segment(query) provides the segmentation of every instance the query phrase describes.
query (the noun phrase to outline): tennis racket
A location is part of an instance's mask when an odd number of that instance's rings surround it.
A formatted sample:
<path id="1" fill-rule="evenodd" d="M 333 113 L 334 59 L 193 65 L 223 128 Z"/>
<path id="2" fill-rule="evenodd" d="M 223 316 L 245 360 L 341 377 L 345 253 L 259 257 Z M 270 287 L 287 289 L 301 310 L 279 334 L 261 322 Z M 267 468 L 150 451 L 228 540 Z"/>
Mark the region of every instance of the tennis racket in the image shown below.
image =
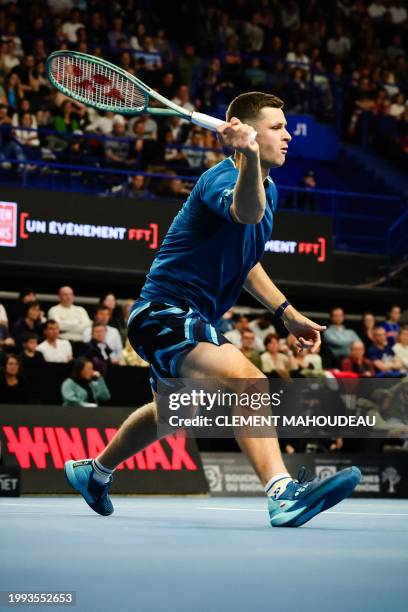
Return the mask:
<path id="1" fill-rule="evenodd" d="M 102 59 L 83 53 L 71 51 L 55 51 L 47 59 L 46 64 L 47 76 L 53 86 L 64 94 L 86 105 L 100 110 L 129 115 L 147 114 L 158 116 L 175 116 L 185 119 L 198 126 L 214 131 L 226 122 L 195 111 L 191 112 L 164 97 L 134 76 L 122 69 Z M 164 108 L 149 105 L 151 99 L 162 104 Z M 254 130 L 250 136 L 250 142 L 254 142 L 257 134 Z"/>

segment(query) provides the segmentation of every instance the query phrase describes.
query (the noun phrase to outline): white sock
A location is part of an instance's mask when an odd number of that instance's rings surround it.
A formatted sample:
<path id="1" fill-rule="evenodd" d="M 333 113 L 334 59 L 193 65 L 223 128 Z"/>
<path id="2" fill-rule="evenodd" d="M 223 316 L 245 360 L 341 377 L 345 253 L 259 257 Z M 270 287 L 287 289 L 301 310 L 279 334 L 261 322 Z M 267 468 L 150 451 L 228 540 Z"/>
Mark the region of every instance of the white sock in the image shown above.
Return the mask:
<path id="1" fill-rule="evenodd" d="M 289 483 L 292 479 L 289 473 L 282 473 L 284 474 L 279 474 L 271 478 L 265 486 L 264 489 L 267 495 L 275 499 L 277 499 L 282 495 L 286 488 Z"/>
<path id="2" fill-rule="evenodd" d="M 102 484 L 106 484 L 109 480 L 110 477 L 113 472 L 114 471 L 102 465 L 97 459 L 93 459 L 92 466 L 94 471 L 92 475 L 94 479 L 98 482 Z"/>

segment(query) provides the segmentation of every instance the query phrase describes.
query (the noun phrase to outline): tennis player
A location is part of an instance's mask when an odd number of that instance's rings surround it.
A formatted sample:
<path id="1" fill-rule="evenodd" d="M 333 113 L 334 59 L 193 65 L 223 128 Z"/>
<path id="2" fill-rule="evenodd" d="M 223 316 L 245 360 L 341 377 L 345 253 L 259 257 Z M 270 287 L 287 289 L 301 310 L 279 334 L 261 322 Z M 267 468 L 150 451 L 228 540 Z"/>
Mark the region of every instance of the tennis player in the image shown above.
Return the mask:
<path id="1" fill-rule="evenodd" d="M 203 174 L 170 227 L 153 263 L 140 296 L 133 306 L 128 323 L 129 339 L 136 352 L 150 363 L 151 383 L 156 398 L 158 380 L 173 377 L 219 379 L 257 379 L 266 377 L 217 330 L 216 322 L 235 303 L 243 287 L 269 310 L 282 319 L 288 331 L 296 337 L 298 349 L 310 348 L 315 352 L 320 346 L 320 334 L 325 328 L 308 319 L 295 309 L 268 276 L 259 262 L 270 237 L 277 204 L 277 191 L 268 171 L 284 164 L 290 140 L 281 100 L 273 95 L 251 91 L 234 98 L 227 111 L 227 121 L 217 130 L 223 144 L 235 150 L 235 156 L 227 158 Z M 277 438 L 239 438 L 238 442 L 253 466 L 267 494 L 271 526 L 299 526 L 350 495 L 362 478 L 357 467 L 347 468 L 324 480 L 307 480 L 303 471 L 295 481 L 286 470 Z M 114 470 L 119 464 L 157 439 L 157 406 L 155 400 L 131 413 L 102 453 L 97 458 L 66 462 L 65 472 L 70 485 L 82 495 L 92 509 L 103 516 L 113 514 L 113 506 L 108 494 Z M 251 136 L 254 130 L 258 133 L 255 142 Z"/>

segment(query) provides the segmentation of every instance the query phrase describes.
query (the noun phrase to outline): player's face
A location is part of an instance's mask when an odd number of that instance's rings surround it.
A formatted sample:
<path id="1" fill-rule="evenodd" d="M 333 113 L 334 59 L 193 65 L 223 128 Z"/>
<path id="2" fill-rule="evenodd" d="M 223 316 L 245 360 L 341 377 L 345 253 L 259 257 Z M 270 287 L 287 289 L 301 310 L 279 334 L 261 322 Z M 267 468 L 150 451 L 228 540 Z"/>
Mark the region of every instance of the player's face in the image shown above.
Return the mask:
<path id="1" fill-rule="evenodd" d="M 280 109 L 269 107 L 264 107 L 261 111 L 259 118 L 254 126 L 258 133 L 257 139 L 260 149 L 260 156 L 262 165 L 268 167 L 280 167 L 285 163 L 288 145 L 292 138 L 286 128 L 287 124 L 283 111 Z"/>

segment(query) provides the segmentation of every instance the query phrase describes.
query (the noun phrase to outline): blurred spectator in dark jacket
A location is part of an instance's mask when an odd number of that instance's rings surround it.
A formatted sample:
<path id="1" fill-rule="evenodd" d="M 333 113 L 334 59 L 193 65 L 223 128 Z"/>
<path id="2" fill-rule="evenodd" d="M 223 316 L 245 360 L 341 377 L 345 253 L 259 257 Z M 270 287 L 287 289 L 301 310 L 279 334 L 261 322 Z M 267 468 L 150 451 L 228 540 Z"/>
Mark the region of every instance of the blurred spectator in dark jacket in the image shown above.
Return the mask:
<path id="1" fill-rule="evenodd" d="M 316 186 L 316 181 L 314 172 L 310 170 L 306 173 L 301 181 L 298 186 L 307 191 L 303 191 L 298 194 L 298 208 L 302 210 L 316 211 L 317 207 L 317 197 L 315 192 Z"/>
<path id="2" fill-rule="evenodd" d="M 21 339 L 22 345 L 22 352 L 19 357 L 24 371 L 32 367 L 37 368 L 43 364 L 44 364 L 44 358 L 42 354 L 38 349 L 38 338 L 36 334 L 32 332 L 24 332 Z"/>
<path id="3" fill-rule="evenodd" d="M 109 325 L 117 329 L 120 333 L 126 326 L 123 314 L 123 310 L 117 303 L 116 296 L 112 293 L 106 293 L 101 297 L 99 301 L 99 305 L 108 308 L 110 313 Z"/>
<path id="4" fill-rule="evenodd" d="M 142 174 L 134 174 L 133 176 L 129 177 L 123 185 L 116 187 L 112 190 L 112 194 L 116 197 L 123 197 L 131 199 L 146 199 L 151 195 L 145 184 L 145 176 Z"/>
<path id="5" fill-rule="evenodd" d="M 25 383 L 22 377 L 22 370 L 21 363 L 18 357 L 12 353 L 6 356 L 0 370 L 0 402 L 6 404 L 23 404 L 27 402 L 27 392 Z"/>
<path id="6" fill-rule="evenodd" d="M 372 312 L 368 312 L 363 313 L 361 326 L 359 331 L 359 335 L 364 344 L 366 351 L 367 351 L 369 347 L 373 345 L 373 331 L 376 326 L 376 320 L 375 316 Z"/>
<path id="7" fill-rule="evenodd" d="M 17 319 L 13 328 L 12 335 L 16 343 L 17 350 L 22 351 L 22 336 L 24 332 L 34 332 L 39 338 L 43 339 L 42 326 L 42 313 L 40 305 L 38 301 L 33 301 L 25 303 L 24 308 L 23 315 Z"/>
<path id="8" fill-rule="evenodd" d="M 100 323 L 95 322 L 92 327 L 92 334 L 91 339 L 85 346 L 86 351 L 85 355 L 87 359 L 91 360 L 96 370 L 98 370 L 101 374 L 106 375 L 109 363 L 117 363 L 120 361 L 112 356 L 112 351 L 106 342 L 106 326 Z"/>
<path id="9" fill-rule="evenodd" d="M 0 353 L 5 352 L 12 350 L 15 346 L 15 342 L 13 338 L 11 337 L 7 326 L 3 324 L 0 324 Z"/>
<path id="10" fill-rule="evenodd" d="M 73 366 L 72 375 L 64 381 L 61 387 L 61 392 L 64 406 L 73 406 L 96 407 L 102 401 L 108 401 L 110 398 L 110 394 L 103 377 L 98 371 L 95 371 L 92 361 L 84 357 L 74 360 Z"/>
<path id="11" fill-rule="evenodd" d="M 396 377 L 404 375 L 402 362 L 395 354 L 392 347 L 389 346 L 387 339 L 386 330 L 381 326 L 377 326 L 374 330 L 373 335 L 374 339 L 373 346 L 368 349 L 367 354 L 368 358 L 372 361 L 376 371 L 376 375 L 379 377 L 396 376 Z"/>
<path id="12" fill-rule="evenodd" d="M 352 372 L 362 377 L 371 377 L 375 375 L 375 370 L 371 361 L 364 356 L 365 350 L 364 343 L 360 341 L 356 341 L 351 344 L 349 356 L 344 358 L 341 365 L 341 370 L 345 372 Z"/>
<path id="13" fill-rule="evenodd" d="M 380 325 L 385 329 L 388 343 L 391 347 L 393 345 L 398 334 L 400 330 L 401 310 L 400 306 L 394 304 L 389 310 L 387 314 L 387 318 L 385 322 Z"/>
<path id="14" fill-rule="evenodd" d="M 84 332 L 83 338 L 84 342 L 90 342 L 96 322 L 100 324 L 104 327 L 105 333 L 104 341 L 110 349 L 110 358 L 113 363 L 117 363 L 121 358 L 123 347 L 122 341 L 118 329 L 110 325 L 111 311 L 107 306 L 99 305 L 96 310 L 94 317 L 94 325 L 87 328 Z"/>

